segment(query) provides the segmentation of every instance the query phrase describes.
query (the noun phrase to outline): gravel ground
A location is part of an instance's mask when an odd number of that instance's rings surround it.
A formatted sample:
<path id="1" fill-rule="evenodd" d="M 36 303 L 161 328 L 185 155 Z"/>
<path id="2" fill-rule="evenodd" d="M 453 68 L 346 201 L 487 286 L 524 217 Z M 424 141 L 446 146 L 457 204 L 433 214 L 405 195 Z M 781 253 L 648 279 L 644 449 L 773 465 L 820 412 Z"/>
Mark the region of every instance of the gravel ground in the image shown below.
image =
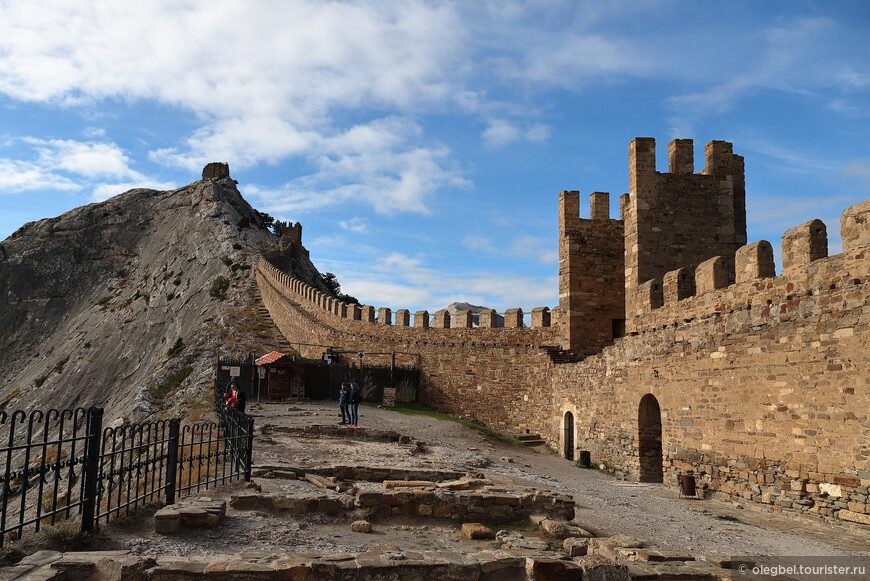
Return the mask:
<path id="1" fill-rule="evenodd" d="M 360 426 L 381 430 L 392 430 L 425 443 L 422 451 L 392 444 L 362 442 L 349 437 L 294 439 L 276 432 L 254 440 L 254 466 L 282 463 L 297 466 L 319 464 L 434 468 L 481 472 L 498 484 L 556 491 L 572 495 L 576 503 L 575 523 L 599 536 L 626 534 L 655 545 L 699 557 L 705 555 L 789 555 L 793 556 L 870 555 L 870 533 L 854 532 L 822 525 L 811 525 L 717 501 L 679 499 L 676 492 L 660 486 L 623 481 L 594 470 L 582 470 L 550 451 L 511 446 L 456 423 L 419 416 L 409 416 L 382 409 L 360 406 Z M 424 519 L 394 520 L 375 524 L 374 534 L 352 533 L 349 524 L 353 517 L 333 517 L 317 514 L 299 520 L 281 517 L 261 511 L 239 511 L 230 508 L 218 530 L 186 530 L 183 535 L 164 536 L 153 533 L 153 520 L 146 514 L 105 528 L 97 549 L 129 549 L 136 555 L 212 555 L 254 550 L 283 550 L 304 553 L 358 553 L 375 546 L 394 545 L 411 550 L 447 550 L 476 551 L 493 547 L 490 541 L 461 540 L 457 526 Z M 294 426 L 338 423 L 338 411 L 335 402 L 252 404 L 249 410 L 258 425 Z M 200 495 L 226 499 L 243 489 L 242 482 L 206 492 Z M 294 489 L 308 484 L 259 478 L 264 490 L 276 487 Z"/>
<path id="2" fill-rule="evenodd" d="M 623 481 L 594 470 L 579 469 L 570 461 L 542 448 L 530 449 L 510 446 L 456 423 L 419 416 L 409 416 L 383 409 L 361 406 L 360 425 L 392 430 L 414 437 L 427 443 L 431 450 L 455 465 L 471 470 L 483 470 L 488 477 L 570 494 L 576 502 L 576 523 L 599 536 L 625 534 L 678 551 L 686 551 L 694 555 L 788 555 L 793 556 L 870 555 L 870 534 L 818 524 L 807 524 L 768 513 L 739 508 L 735 504 L 712 500 L 693 500 L 679 499 L 676 491 L 661 486 Z M 307 423 L 321 423 L 338 409 L 334 404 L 308 403 L 304 408 L 319 415 L 297 418 Z M 261 412 L 271 416 L 272 409 L 282 409 L 276 404 L 266 404 Z M 291 416 L 280 421 L 294 422 L 298 419 Z M 503 457 L 513 458 L 513 464 L 502 461 Z"/>

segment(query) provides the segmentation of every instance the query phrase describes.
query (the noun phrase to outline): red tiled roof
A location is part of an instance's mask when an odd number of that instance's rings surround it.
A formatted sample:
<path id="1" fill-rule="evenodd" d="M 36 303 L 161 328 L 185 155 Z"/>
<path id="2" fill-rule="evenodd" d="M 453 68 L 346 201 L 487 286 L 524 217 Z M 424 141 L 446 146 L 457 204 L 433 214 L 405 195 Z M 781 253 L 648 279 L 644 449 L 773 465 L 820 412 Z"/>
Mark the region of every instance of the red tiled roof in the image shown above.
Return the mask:
<path id="1" fill-rule="evenodd" d="M 255 364 L 259 366 L 263 366 L 271 364 L 286 356 L 285 354 L 275 351 L 273 351 L 261 357 L 255 361 Z"/>

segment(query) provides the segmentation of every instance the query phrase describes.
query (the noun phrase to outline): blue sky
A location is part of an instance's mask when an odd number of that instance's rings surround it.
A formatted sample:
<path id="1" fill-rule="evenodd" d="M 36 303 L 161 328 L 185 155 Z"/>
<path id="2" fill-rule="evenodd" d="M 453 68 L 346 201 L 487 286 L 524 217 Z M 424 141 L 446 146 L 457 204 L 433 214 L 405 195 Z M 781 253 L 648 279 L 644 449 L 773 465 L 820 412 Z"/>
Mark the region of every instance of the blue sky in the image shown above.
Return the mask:
<path id="1" fill-rule="evenodd" d="M 870 197 L 870 2 L 751 2 L 611 1 L 449 2 L 171 1 L 82 3 L 0 1 L 0 240 L 23 224 L 138 187 L 173 188 L 195 181 L 206 162 L 226 161 L 244 196 L 259 210 L 303 225 L 303 240 L 319 270 L 336 272 L 345 292 L 376 306 L 436 310 L 457 299 L 501 309 L 558 305 L 557 202 L 561 189 L 581 190 L 583 216 L 588 216 L 588 193 L 609 190 L 615 217 L 620 194 L 628 190 L 627 146 L 634 136 L 656 137 L 660 172 L 667 170 L 666 145 L 672 138 L 694 138 L 696 170 L 703 165 L 703 144 L 712 139 L 728 140 L 746 160 L 749 241 L 768 239 L 776 248 L 785 229 L 817 217 L 828 225 L 831 254 L 840 250 L 838 217 L 845 207 Z"/>

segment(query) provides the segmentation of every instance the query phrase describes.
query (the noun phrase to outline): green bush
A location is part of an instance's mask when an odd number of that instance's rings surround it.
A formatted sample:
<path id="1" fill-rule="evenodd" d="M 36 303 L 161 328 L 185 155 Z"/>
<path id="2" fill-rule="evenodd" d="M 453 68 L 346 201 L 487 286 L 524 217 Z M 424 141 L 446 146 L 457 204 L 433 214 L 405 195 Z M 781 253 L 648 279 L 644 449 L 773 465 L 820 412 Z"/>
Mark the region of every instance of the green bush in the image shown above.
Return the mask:
<path id="1" fill-rule="evenodd" d="M 230 282 L 228 278 L 224 276 L 218 276 L 213 281 L 209 290 L 209 296 L 215 299 L 224 300 L 227 298 L 227 292 L 229 288 Z"/>
<path id="2" fill-rule="evenodd" d="M 156 404 L 160 405 L 165 397 L 173 392 L 193 371 L 192 366 L 186 366 L 167 376 L 165 380 L 162 384 L 155 386 L 149 389 L 149 393 Z"/>
<path id="3" fill-rule="evenodd" d="M 57 362 L 56 363 L 53 369 L 56 373 L 61 373 L 65 365 L 69 360 L 69 356 L 67 356 Z"/>
<path id="4" fill-rule="evenodd" d="M 171 348 L 167 352 L 167 357 L 170 359 L 175 357 L 179 355 L 185 348 L 182 337 L 179 337 Z"/>
<path id="5" fill-rule="evenodd" d="M 80 551 L 87 548 L 90 544 L 91 538 L 87 533 L 81 533 L 81 524 L 69 522 L 64 522 L 53 526 L 48 526 L 41 529 L 42 538 L 46 541 L 48 548 L 63 551 Z"/>

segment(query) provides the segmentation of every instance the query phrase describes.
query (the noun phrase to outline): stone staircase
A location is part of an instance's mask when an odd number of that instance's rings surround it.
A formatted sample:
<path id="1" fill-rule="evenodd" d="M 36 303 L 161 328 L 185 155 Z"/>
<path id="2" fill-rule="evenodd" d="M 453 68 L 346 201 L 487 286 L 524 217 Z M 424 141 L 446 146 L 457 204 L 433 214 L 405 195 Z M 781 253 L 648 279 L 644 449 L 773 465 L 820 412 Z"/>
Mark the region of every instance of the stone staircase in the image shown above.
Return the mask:
<path id="1" fill-rule="evenodd" d="M 288 342 L 274 322 L 268 309 L 267 309 L 264 304 L 258 287 L 255 282 L 251 284 L 252 294 L 255 301 L 257 317 L 265 330 L 270 334 L 271 338 L 269 345 L 270 349 L 276 351 L 283 353 L 288 353 L 295 352 L 295 348 Z"/>
<path id="2" fill-rule="evenodd" d="M 516 437 L 517 441 L 528 447 L 535 447 L 545 445 L 546 441 L 538 434 L 524 434 Z"/>

